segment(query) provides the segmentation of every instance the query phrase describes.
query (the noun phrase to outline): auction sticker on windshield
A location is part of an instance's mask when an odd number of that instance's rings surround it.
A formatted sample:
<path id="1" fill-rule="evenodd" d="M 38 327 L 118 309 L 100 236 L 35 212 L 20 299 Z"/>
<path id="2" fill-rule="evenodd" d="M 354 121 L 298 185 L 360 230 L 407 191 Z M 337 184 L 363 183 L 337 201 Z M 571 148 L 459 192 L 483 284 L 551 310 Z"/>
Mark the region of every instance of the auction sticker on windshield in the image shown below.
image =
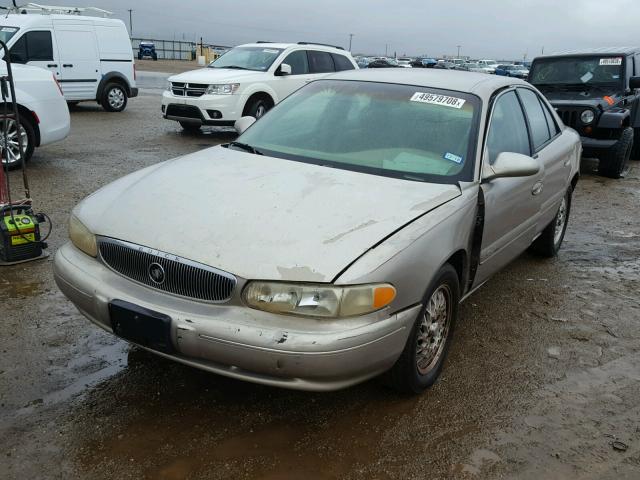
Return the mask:
<path id="1" fill-rule="evenodd" d="M 410 101 L 417 102 L 438 105 L 445 106 L 458 109 L 462 108 L 466 101 L 460 98 L 436 94 L 416 92 L 411 98 Z"/>
<path id="2" fill-rule="evenodd" d="M 601 66 L 620 66 L 622 63 L 622 58 L 620 57 L 615 57 L 611 58 L 601 58 L 599 64 Z"/>

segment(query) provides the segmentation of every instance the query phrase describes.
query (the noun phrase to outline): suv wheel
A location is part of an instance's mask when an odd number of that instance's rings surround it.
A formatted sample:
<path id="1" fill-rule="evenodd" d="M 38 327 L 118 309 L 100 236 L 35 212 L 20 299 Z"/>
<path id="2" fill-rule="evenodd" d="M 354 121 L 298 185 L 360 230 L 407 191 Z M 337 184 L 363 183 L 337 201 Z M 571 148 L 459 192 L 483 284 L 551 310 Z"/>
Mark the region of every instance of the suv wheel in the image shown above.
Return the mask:
<path id="1" fill-rule="evenodd" d="M 633 148 L 634 132 L 633 128 L 627 126 L 623 131 L 619 141 L 604 154 L 600 159 L 599 173 L 604 176 L 611 178 L 621 178 L 625 174 L 630 156 Z"/>
<path id="2" fill-rule="evenodd" d="M 419 393 L 434 384 L 442 369 L 451 341 L 460 299 L 459 280 L 455 270 L 451 265 L 447 264 L 440 269 L 432 283 L 429 287 L 419 314 L 415 322 L 402 354 L 390 371 L 386 375 L 387 384 L 400 391 L 411 393 Z"/>
<path id="3" fill-rule="evenodd" d="M 254 99 L 246 108 L 246 115 L 251 116 L 257 119 L 261 118 L 271 107 L 271 103 L 266 100 L 262 98 Z"/>
<path id="4" fill-rule="evenodd" d="M 127 102 L 127 94 L 125 89 L 120 83 L 108 83 L 104 89 L 101 104 L 106 111 L 113 112 L 121 112 L 126 108 Z"/>
<path id="5" fill-rule="evenodd" d="M 20 168 L 21 164 L 21 153 L 19 147 L 17 123 L 12 119 L 8 120 L 8 132 L 7 137 L 8 149 L 7 156 L 4 155 L 4 143 L 3 122 L 0 118 L 0 151 L 2 155 L 1 165 L 4 168 L 8 167 L 10 170 Z M 25 162 L 29 161 L 33 154 L 35 145 L 35 134 L 32 125 L 20 115 L 19 117 L 20 125 L 20 135 L 22 142 L 22 146 Z"/>

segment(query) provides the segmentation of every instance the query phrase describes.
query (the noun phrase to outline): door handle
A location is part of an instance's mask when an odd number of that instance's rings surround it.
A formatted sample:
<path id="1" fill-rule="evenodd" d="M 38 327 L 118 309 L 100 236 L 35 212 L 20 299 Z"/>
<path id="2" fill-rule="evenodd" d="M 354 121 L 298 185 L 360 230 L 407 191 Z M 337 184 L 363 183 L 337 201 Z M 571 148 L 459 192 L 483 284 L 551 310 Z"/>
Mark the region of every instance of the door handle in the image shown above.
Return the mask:
<path id="1" fill-rule="evenodd" d="M 73 67 L 73 64 L 63 64 L 63 67 L 68 68 L 69 66 L 69 68 Z"/>
<path id="2" fill-rule="evenodd" d="M 47 67 L 52 68 L 56 68 L 59 66 L 56 64 L 47 64 Z"/>
<path id="3" fill-rule="evenodd" d="M 540 194 L 543 190 L 543 183 L 541 182 L 537 182 L 533 187 L 531 193 L 535 196 Z"/>

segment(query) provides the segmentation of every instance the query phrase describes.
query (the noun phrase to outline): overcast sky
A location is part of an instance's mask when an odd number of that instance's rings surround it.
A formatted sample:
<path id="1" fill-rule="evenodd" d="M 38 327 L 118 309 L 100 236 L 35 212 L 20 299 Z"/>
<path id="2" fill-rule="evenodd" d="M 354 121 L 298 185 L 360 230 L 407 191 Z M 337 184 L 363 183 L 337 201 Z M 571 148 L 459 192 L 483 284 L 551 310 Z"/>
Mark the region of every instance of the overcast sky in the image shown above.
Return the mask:
<path id="1" fill-rule="evenodd" d="M 539 55 L 543 46 L 546 53 L 570 48 L 633 45 L 640 44 L 640 0 L 337 0 L 208 0 L 57 0 L 50 2 L 41 0 L 41 3 L 82 6 L 87 5 L 105 8 L 129 24 L 128 8 L 133 9 L 133 37 L 194 40 L 203 37 L 206 44 L 234 45 L 259 40 L 282 41 L 315 41 L 348 47 L 350 33 L 354 33 L 352 49 L 354 53 L 384 54 L 387 43 L 389 53 L 438 56 L 457 53 L 457 45 L 461 45 L 461 54 L 479 58 L 510 59 L 522 58 L 525 53 L 529 59 Z"/>

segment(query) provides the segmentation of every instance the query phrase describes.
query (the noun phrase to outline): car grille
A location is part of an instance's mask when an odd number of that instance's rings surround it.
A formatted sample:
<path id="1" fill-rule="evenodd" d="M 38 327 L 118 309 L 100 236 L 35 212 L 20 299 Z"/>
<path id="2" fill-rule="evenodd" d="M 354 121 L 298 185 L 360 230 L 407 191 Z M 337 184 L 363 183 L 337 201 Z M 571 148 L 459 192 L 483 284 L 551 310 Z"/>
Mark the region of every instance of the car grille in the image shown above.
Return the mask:
<path id="1" fill-rule="evenodd" d="M 223 302 L 229 299 L 236 284 L 236 278 L 230 274 L 208 266 L 135 244 L 114 239 L 99 238 L 99 251 L 102 261 L 114 271 L 141 284 L 173 294 L 194 299 L 210 302 Z M 164 273 L 164 279 L 160 283 L 152 279 L 150 271 L 152 265 L 160 265 Z"/>
<path id="2" fill-rule="evenodd" d="M 203 96 L 208 86 L 207 84 L 186 83 L 180 82 L 172 82 L 172 93 L 177 96 L 198 97 Z"/>
<path id="3" fill-rule="evenodd" d="M 191 118 L 201 120 L 203 120 L 203 118 L 199 108 L 191 105 L 169 104 L 166 110 L 166 115 L 176 117 Z"/>
<path id="4" fill-rule="evenodd" d="M 567 109 L 561 108 L 557 108 L 556 110 L 561 119 L 565 125 L 575 129 L 578 125 L 578 111 L 574 110 Z"/>

